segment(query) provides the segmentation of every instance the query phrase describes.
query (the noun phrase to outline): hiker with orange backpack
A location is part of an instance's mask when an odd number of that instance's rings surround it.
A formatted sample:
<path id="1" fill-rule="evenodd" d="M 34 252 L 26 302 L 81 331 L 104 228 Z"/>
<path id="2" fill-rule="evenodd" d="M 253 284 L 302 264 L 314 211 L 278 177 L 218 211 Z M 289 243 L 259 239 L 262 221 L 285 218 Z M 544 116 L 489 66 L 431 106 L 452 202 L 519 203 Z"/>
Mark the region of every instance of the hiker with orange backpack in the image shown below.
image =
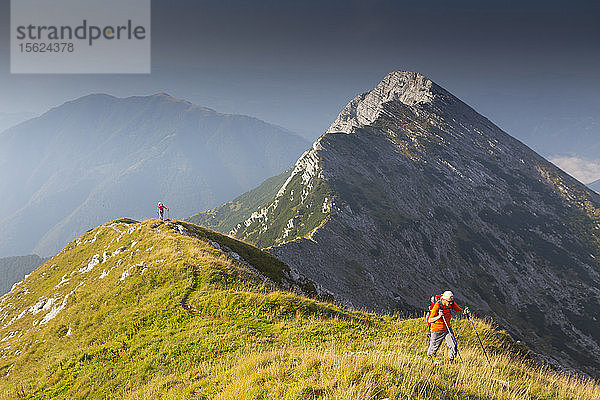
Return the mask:
<path id="1" fill-rule="evenodd" d="M 454 301 L 454 297 L 452 291 L 445 291 L 442 295 L 434 296 L 431 302 L 429 315 L 427 319 L 430 329 L 431 334 L 429 348 L 427 352 L 427 359 L 431 360 L 444 340 L 445 340 L 449 350 L 448 354 L 450 362 L 453 362 L 458 351 L 456 338 L 452 330 L 450 321 L 452 316 L 452 310 L 465 314 L 469 314 L 469 308 L 461 309 Z"/>

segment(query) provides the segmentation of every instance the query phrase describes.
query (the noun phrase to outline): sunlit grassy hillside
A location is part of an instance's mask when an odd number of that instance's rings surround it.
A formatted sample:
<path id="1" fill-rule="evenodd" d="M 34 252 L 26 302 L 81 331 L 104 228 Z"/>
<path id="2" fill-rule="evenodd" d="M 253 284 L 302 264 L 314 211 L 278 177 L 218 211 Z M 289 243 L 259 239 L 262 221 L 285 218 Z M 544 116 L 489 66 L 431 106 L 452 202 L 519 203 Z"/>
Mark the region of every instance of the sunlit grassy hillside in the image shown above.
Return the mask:
<path id="1" fill-rule="evenodd" d="M 508 335 L 479 320 L 477 325 L 493 363 L 487 366 L 469 321 L 456 321 L 456 330 L 461 342 L 462 363 L 446 364 L 441 351 L 436 364 L 423 360 L 427 344 L 427 328 L 422 318 L 410 319 L 348 311 L 336 306 L 292 293 L 284 288 L 316 297 L 318 290 L 308 282 L 295 283 L 287 266 L 264 252 L 249 245 L 190 224 L 174 222 L 120 220 L 107 223 L 69 244 L 63 251 L 35 271 L 0 300 L 0 398 L 55 399 L 91 398 L 128 399 L 539 399 L 600 399 L 600 390 L 591 382 L 582 382 L 539 369 L 522 360 L 522 350 L 513 344 Z"/>

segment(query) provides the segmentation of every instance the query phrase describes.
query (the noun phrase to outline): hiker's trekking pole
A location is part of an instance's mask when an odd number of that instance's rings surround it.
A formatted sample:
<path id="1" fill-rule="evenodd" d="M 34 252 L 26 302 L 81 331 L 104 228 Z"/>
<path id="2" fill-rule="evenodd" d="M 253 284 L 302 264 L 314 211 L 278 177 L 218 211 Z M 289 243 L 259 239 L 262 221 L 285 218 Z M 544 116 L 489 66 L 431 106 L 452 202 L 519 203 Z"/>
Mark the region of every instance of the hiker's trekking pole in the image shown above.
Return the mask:
<path id="1" fill-rule="evenodd" d="M 462 363 L 462 361 L 463 361 L 458 349 L 458 343 L 454 334 L 453 330 L 450 328 L 445 319 L 445 317 L 440 318 L 442 319 L 446 328 L 450 334 L 453 340 L 454 340 L 456 351 Z"/>
<path id="2" fill-rule="evenodd" d="M 469 318 L 475 331 L 479 341 L 487 360 L 490 367 L 492 366 L 489 358 L 486 352 L 479 335 L 477 330 L 475 326 L 470 312 L 469 313 Z"/>

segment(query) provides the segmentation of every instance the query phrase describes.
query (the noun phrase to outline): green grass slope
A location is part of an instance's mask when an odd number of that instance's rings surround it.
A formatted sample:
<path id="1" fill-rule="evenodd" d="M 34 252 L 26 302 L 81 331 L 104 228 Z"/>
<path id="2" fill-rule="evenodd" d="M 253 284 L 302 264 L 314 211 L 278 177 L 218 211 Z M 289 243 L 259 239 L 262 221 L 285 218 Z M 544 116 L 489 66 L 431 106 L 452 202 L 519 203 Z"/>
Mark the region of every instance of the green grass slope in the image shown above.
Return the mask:
<path id="1" fill-rule="evenodd" d="M 119 220 L 109 222 L 75 240 L 0 299 L 0 399 L 16 399 L 352 399 L 600 399 L 600 390 L 592 381 L 580 381 L 532 366 L 523 357 L 524 350 L 513 344 L 507 334 L 493 329 L 488 323 L 477 321 L 477 326 L 492 360 L 492 368 L 486 364 L 468 320 L 456 320 L 455 327 L 460 339 L 463 362 L 455 364 L 433 364 L 422 359 L 428 343 L 423 318 L 407 319 L 351 311 L 281 289 L 285 286 L 296 292 L 317 294 L 310 282 L 294 283 L 287 266 L 265 252 L 244 243 L 197 226 L 181 222 Z"/>

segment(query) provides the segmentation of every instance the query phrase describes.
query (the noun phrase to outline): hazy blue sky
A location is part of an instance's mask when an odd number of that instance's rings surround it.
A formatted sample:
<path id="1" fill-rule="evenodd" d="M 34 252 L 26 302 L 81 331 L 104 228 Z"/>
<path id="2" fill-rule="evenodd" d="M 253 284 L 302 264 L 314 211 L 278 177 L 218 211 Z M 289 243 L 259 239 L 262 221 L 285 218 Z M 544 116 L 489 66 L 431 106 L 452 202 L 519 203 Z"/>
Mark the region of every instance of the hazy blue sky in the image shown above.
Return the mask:
<path id="1" fill-rule="evenodd" d="M 465 101 L 513 135 L 524 138 L 544 118 L 581 121 L 598 118 L 600 107 L 600 1 L 480 1 L 463 0 L 365 1 L 206 1 L 152 0 L 152 75 L 10 75 L 9 70 L 9 1 L 3 0 L 0 10 L 2 33 L 0 40 L 0 112 L 30 111 L 41 112 L 65 101 L 93 92 L 104 92 L 119 96 L 164 92 L 222 112 L 248 114 L 285 127 L 314 139 L 325 130 L 343 106 L 357 94 L 372 88 L 389 70 L 400 69 L 421 72 Z"/>

